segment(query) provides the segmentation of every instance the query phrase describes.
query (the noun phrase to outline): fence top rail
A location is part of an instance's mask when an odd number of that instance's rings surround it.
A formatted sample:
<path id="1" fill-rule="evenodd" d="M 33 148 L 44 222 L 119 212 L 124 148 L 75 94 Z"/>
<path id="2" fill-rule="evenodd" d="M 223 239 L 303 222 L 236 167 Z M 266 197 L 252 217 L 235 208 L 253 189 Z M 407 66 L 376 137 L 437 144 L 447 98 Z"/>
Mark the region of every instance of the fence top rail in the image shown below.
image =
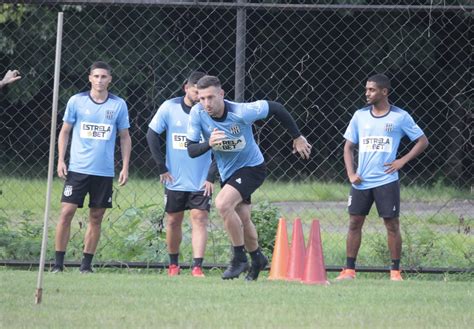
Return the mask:
<path id="1" fill-rule="evenodd" d="M 440 5 L 368 5 L 346 4 L 295 4 L 273 3 L 246 3 L 245 1 L 229 2 L 218 2 L 179 0 L 81 0 L 25 0 L 20 3 L 29 4 L 44 4 L 48 5 L 63 4 L 85 5 L 89 4 L 94 5 L 140 5 L 170 7 L 188 7 L 232 9 L 255 9 L 298 10 L 316 10 L 335 11 L 339 10 L 362 11 L 423 11 L 434 12 L 459 11 L 470 12 L 474 11 L 474 5 L 450 5 L 446 6 Z M 6 0 L 5 3 L 19 3 L 15 0 Z"/>

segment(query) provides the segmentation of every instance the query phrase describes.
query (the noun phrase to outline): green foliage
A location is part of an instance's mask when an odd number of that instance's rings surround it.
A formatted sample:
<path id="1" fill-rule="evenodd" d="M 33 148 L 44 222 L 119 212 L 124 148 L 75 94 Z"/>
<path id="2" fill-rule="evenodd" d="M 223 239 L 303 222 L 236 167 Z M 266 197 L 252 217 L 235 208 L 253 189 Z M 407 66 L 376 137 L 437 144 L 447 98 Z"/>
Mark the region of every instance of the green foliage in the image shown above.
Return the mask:
<path id="1" fill-rule="evenodd" d="M 163 261 L 163 257 L 166 253 L 166 239 L 161 227 L 163 215 L 164 215 L 162 207 L 156 204 L 151 204 L 138 207 L 132 207 L 125 209 L 121 215 L 114 220 L 109 218 L 105 219 L 102 228 L 102 240 L 97 253 L 98 258 L 104 260 L 120 260 L 154 262 L 159 261 Z"/>
<path id="2" fill-rule="evenodd" d="M 265 255 L 271 255 L 273 251 L 278 224 L 278 220 L 280 216 L 279 209 L 266 201 L 259 203 L 254 207 L 253 206 L 251 217 L 259 235 L 259 243 Z"/>
<path id="3" fill-rule="evenodd" d="M 3 209 L 0 209 L 5 215 L 0 215 L 0 259 L 14 259 L 29 260 L 38 259 L 40 254 L 40 250 L 42 235 L 42 226 L 34 221 L 32 212 L 26 210 L 22 213 L 18 222 L 13 225 L 10 221 Z"/>

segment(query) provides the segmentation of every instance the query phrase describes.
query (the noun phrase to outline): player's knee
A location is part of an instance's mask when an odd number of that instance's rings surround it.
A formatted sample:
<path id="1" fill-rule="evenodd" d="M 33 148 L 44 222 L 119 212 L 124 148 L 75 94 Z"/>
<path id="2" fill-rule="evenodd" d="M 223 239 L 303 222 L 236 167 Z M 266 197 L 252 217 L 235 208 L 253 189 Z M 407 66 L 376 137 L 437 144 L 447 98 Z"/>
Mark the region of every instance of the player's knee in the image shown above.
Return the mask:
<path id="1" fill-rule="evenodd" d="M 171 229 L 175 229 L 180 228 L 182 224 L 182 220 L 181 220 L 174 218 L 168 218 L 167 221 L 167 227 Z"/>
<path id="2" fill-rule="evenodd" d="M 398 221 L 392 221 L 386 220 L 385 223 L 386 228 L 388 233 L 393 234 L 398 234 L 399 232 L 399 226 Z"/>
<path id="3" fill-rule="evenodd" d="M 221 217 L 226 217 L 230 212 L 234 211 L 233 207 L 231 206 L 227 203 L 216 200 L 215 206 L 219 213 Z"/>
<path id="4" fill-rule="evenodd" d="M 350 221 L 349 222 L 349 230 L 352 231 L 360 231 L 362 228 L 364 221 L 364 220 L 358 217 L 351 217 Z"/>

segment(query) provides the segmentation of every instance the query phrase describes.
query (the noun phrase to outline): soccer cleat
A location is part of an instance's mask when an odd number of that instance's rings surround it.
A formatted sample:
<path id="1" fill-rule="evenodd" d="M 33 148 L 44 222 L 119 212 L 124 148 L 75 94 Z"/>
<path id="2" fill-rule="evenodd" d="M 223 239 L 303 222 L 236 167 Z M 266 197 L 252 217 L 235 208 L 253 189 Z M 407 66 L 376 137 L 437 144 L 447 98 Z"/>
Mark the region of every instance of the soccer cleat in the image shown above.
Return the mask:
<path id="1" fill-rule="evenodd" d="M 92 267 L 83 267 L 81 266 L 79 271 L 80 271 L 81 274 L 85 274 L 94 273 L 94 270 L 93 272 Z"/>
<path id="2" fill-rule="evenodd" d="M 356 273 L 355 269 L 343 269 L 340 273 L 336 279 L 338 281 L 348 280 L 352 280 L 355 279 L 356 275 Z"/>
<path id="3" fill-rule="evenodd" d="M 193 277 L 198 277 L 202 278 L 206 276 L 204 274 L 201 267 L 197 266 L 196 266 L 192 268 L 192 272 L 191 273 Z"/>
<path id="4" fill-rule="evenodd" d="M 62 267 L 64 266 L 54 265 L 50 272 L 53 273 L 58 273 L 63 272 L 64 268 Z"/>
<path id="5" fill-rule="evenodd" d="M 246 281 L 256 281 L 258 278 L 260 271 L 265 269 L 268 264 L 268 258 L 264 255 L 260 253 L 259 258 L 257 261 L 253 262 L 252 263 L 249 271 L 245 278 Z"/>
<path id="6" fill-rule="evenodd" d="M 178 265 L 174 264 L 170 264 L 168 268 L 168 275 L 169 277 L 176 276 L 180 274 L 180 267 Z"/>
<path id="7" fill-rule="evenodd" d="M 222 275 L 222 279 L 224 280 L 238 278 L 240 274 L 249 270 L 249 265 L 247 261 L 243 261 L 243 262 L 239 260 L 234 258 L 229 265 Z"/>
<path id="8" fill-rule="evenodd" d="M 393 281 L 403 281 L 403 279 L 401 275 L 401 271 L 399 270 L 391 270 L 390 273 L 390 280 Z"/>

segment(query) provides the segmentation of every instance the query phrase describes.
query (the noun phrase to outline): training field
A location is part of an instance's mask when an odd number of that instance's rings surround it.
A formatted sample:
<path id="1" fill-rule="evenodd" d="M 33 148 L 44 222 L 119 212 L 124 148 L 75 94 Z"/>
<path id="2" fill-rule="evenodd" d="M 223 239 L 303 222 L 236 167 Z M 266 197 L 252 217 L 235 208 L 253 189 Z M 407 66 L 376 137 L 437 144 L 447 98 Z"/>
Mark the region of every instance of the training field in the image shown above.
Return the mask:
<path id="1" fill-rule="evenodd" d="M 472 281 L 453 276 L 423 276 L 409 277 L 403 282 L 392 282 L 384 275 L 362 275 L 354 282 L 332 283 L 328 286 L 309 286 L 294 282 L 268 281 L 265 274 L 258 282 L 247 283 L 242 280 L 224 281 L 220 279 L 220 271 L 207 271 L 207 277 L 203 279 L 192 278 L 187 270 L 178 278 L 168 278 L 164 272 L 150 271 L 100 270 L 92 275 L 81 275 L 76 268 L 58 275 L 47 273 L 44 278 L 43 302 L 40 306 L 34 304 L 37 270 L 23 271 L 1 268 L 0 273 L 0 328 L 7 328 L 337 328 L 470 328 L 474 322 L 474 286 Z M 336 274 L 330 273 L 330 280 Z"/>

